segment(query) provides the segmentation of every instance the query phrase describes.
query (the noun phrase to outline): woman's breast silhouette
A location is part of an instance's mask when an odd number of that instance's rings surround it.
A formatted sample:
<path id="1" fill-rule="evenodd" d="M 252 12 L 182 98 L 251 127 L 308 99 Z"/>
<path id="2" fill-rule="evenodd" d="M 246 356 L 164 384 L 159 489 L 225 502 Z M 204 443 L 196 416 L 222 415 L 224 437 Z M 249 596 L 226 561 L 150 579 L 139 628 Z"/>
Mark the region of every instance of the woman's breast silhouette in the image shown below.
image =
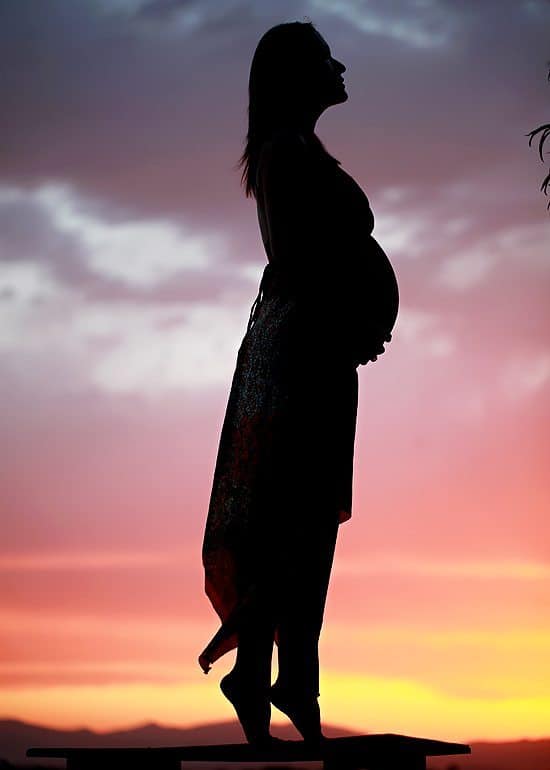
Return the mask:
<path id="1" fill-rule="evenodd" d="M 270 28 L 259 42 L 251 65 L 248 142 L 242 158 L 247 195 L 255 197 L 259 227 L 268 260 L 238 354 L 221 433 L 202 549 L 206 593 L 222 623 L 198 659 L 205 674 L 223 654 L 237 647 L 235 667 L 219 682 L 223 693 L 233 704 L 248 742 L 263 746 L 278 742 L 269 733 L 270 703 L 288 715 L 306 742 L 317 744 L 323 739 L 319 707 L 319 640 L 339 525 L 351 518 L 353 461 L 358 399 L 357 365 L 375 360 L 391 337 L 398 310 L 397 282 L 391 264 L 372 235 L 374 219 L 366 194 L 314 134 L 315 123 L 325 108 L 348 99 L 341 76 L 346 67 L 331 56 L 328 44 L 310 22 L 293 22 Z M 278 677 L 270 685 L 273 642 L 278 646 Z"/>

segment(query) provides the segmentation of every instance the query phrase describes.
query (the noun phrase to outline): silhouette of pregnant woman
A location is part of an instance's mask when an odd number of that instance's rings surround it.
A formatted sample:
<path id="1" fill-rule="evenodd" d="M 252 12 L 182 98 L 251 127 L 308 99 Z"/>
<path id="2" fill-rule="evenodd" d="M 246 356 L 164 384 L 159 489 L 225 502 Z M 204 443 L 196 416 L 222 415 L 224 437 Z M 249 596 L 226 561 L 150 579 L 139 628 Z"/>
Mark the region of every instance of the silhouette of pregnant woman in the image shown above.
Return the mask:
<path id="1" fill-rule="evenodd" d="M 222 623 L 198 659 L 204 673 L 225 653 L 237 647 L 235 666 L 220 682 L 221 691 L 233 704 L 249 744 L 268 746 L 279 742 L 269 733 L 271 703 L 289 717 L 306 742 L 318 745 L 323 739 L 319 706 L 319 667 L 318 646 L 339 524 L 351 519 L 353 459 L 358 398 L 358 365 L 377 360 L 390 336 L 397 317 L 399 298 L 396 278 L 388 258 L 372 235 L 374 219 L 366 194 L 314 134 L 315 123 L 325 109 L 348 99 L 341 75 L 346 67 L 332 56 L 328 44 L 310 22 L 292 22 L 274 26 L 263 35 L 255 51 L 250 72 L 247 146 L 240 160 L 247 196 L 256 199 L 259 228 L 268 260 L 238 354 L 220 438 L 202 550 L 206 593 Z M 271 664 L 274 641 L 278 647 L 278 677 L 271 686 Z"/>

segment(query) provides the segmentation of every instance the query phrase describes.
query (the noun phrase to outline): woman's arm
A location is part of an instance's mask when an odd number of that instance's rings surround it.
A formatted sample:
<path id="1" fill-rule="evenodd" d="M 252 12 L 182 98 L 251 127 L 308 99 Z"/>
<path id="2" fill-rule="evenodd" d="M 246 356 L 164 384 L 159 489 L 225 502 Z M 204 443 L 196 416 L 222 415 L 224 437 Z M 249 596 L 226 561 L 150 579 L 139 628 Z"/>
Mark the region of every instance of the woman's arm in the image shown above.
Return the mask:
<path id="1" fill-rule="evenodd" d="M 310 157 L 304 140 L 299 134 L 288 132 L 265 144 L 261 154 L 258 171 L 259 197 L 265 213 L 273 265 L 291 291 L 305 300 L 316 288 L 320 288 L 329 270 L 334 276 L 335 270 L 330 268 L 330 260 L 338 258 L 331 247 L 332 235 L 326 218 L 327 190 L 323 190 L 317 166 Z"/>

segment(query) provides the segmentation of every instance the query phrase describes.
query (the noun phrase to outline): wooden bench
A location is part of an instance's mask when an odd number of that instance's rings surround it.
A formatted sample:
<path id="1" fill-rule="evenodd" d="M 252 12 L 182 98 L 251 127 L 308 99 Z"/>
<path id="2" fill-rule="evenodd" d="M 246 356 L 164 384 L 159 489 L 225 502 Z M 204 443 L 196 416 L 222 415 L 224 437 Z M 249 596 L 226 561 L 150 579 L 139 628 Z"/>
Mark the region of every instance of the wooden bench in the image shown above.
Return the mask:
<path id="1" fill-rule="evenodd" d="M 426 757 L 462 754 L 468 754 L 472 751 L 468 745 L 394 734 L 370 734 L 350 737 L 327 738 L 321 748 L 314 749 L 305 745 L 303 741 L 286 741 L 268 750 L 260 750 L 247 743 L 169 747 L 122 748 L 29 748 L 26 752 L 26 757 L 49 757 L 66 758 L 66 770 L 180 770 L 180 763 L 207 762 L 276 762 L 280 763 L 314 761 L 322 761 L 324 770 L 426 770 Z"/>

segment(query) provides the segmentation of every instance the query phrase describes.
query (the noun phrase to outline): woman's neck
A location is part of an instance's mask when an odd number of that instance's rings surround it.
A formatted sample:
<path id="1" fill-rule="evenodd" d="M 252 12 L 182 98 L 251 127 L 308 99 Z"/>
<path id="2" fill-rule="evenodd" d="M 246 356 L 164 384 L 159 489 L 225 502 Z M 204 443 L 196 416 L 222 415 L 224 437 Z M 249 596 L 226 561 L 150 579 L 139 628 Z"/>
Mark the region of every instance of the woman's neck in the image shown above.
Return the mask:
<path id="1" fill-rule="evenodd" d="M 301 134 L 307 140 L 314 140 L 315 136 L 315 128 L 319 115 L 310 111 L 306 111 L 282 115 L 276 123 L 276 130 L 294 131 Z"/>

